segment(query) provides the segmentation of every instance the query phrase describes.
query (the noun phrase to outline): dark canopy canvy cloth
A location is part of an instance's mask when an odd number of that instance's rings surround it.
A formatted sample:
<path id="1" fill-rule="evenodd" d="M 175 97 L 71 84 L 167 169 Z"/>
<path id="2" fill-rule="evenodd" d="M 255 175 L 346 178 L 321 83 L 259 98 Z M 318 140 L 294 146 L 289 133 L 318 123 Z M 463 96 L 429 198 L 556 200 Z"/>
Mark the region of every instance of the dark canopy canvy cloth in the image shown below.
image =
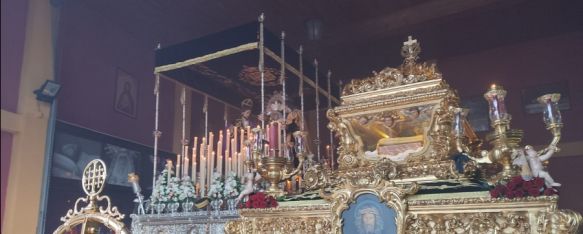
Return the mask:
<path id="1" fill-rule="evenodd" d="M 254 113 L 259 113 L 261 108 L 261 97 L 260 74 L 258 70 L 259 56 L 259 22 L 252 22 L 213 34 L 156 50 L 155 57 L 155 72 L 160 74 L 164 77 L 184 84 L 239 108 L 242 100 L 250 98 L 254 101 Z M 281 91 L 280 76 L 281 67 L 280 38 L 267 30 L 264 30 L 265 96 L 266 103 L 274 91 Z M 286 74 L 286 89 L 288 104 L 293 108 L 300 109 L 299 86 L 300 82 L 299 67 L 299 55 L 297 49 L 286 45 L 285 52 Z M 306 111 L 315 109 L 315 69 L 312 62 L 304 57 L 303 65 L 304 83 L 304 102 Z M 327 79 L 321 67 L 319 74 L 320 105 L 322 111 L 327 109 Z M 338 105 L 339 89 L 337 85 L 331 83 L 331 96 L 333 105 Z"/>

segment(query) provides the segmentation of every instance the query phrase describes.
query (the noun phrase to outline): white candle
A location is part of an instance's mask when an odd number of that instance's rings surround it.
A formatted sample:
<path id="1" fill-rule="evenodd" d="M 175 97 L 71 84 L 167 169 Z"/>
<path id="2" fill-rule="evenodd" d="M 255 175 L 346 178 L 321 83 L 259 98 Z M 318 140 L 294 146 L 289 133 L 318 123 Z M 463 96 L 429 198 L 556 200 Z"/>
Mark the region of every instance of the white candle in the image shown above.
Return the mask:
<path id="1" fill-rule="evenodd" d="M 228 162 L 226 164 L 225 174 L 227 174 L 231 172 L 232 170 L 232 159 L 229 155 L 228 160 Z"/>
<path id="2" fill-rule="evenodd" d="M 235 158 L 236 151 L 237 145 L 236 145 L 237 143 L 235 138 L 232 138 L 231 141 L 231 149 L 229 157 L 233 159 Z M 234 170 L 233 166 L 231 169 L 232 170 Z M 235 136 L 237 135 L 235 131 Z"/>
<path id="3" fill-rule="evenodd" d="M 220 135 L 220 140 L 218 141 L 217 148 L 217 164 L 216 169 L 217 167 L 217 172 L 222 175 L 222 155 L 223 157 L 222 153 L 223 149 L 222 148 L 222 131 Z"/>
<path id="4" fill-rule="evenodd" d="M 184 163 L 183 168 L 184 166 L 183 173 L 183 177 L 184 179 L 187 175 L 188 176 L 189 159 L 188 157 L 184 157 Z"/>
<path id="5" fill-rule="evenodd" d="M 201 185 L 200 190 L 203 195 L 200 196 L 204 196 L 204 186 L 206 181 L 206 170 L 207 166 L 206 161 L 206 139 L 204 136 L 200 145 L 200 154 L 199 159 L 200 157 L 200 164 L 199 162 L 200 168 L 200 178 L 199 180 Z"/>
<path id="6" fill-rule="evenodd" d="M 196 179 L 197 180 L 196 170 L 197 164 L 198 163 L 194 162 L 193 161 L 192 166 L 195 169 L 192 169 L 192 183 L 196 185 L 197 183 Z"/>
<path id="7" fill-rule="evenodd" d="M 201 167 L 200 176 L 201 176 L 200 183 L 200 191 L 201 197 L 204 197 L 205 193 L 206 177 L 206 161 L 207 161 L 205 156 L 202 156 L 201 159 L 201 164 L 200 162 Z"/>
<path id="8" fill-rule="evenodd" d="M 236 164 L 235 167 L 236 165 L 237 175 L 240 177 L 242 177 L 242 165 L 241 163 L 237 163 L 238 162 L 240 162 L 241 158 L 242 157 L 240 152 L 238 153 L 237 153 Z"/>
<path id="9" fill-rule="evenodd" d="M 217 172 L 222 175 L 223 173 L 223 130 L 219 131 L 219 141 L 217 144 Z"/>
<path id="10" fill-rule="evenodd" d="M 231 129 L 227 129 L 227 145 L 226 149 L 228 150 L 232 148 L 230 148 L 231 146 L 231 141 L 228 139 L 231 139 Z"/>
<path id="11" fill-rule="evenodd" d="M 188 147 L 187 145 L 183 145 L 183 154 L 181 156 L 181 166 L 182 164 L 181 173 L 182 178 L 188 174 L 188 163 L 186 161 L 188 154 Z"/>
<path id="12" fill-rule="evenodd" d="M 240 178 L 243 177 L 243 165 L 245 165 L 243 160 L 243 156 L 242 154 L 247 151 L 247 146 L 243 146 L 243 148 L 241 148 L 241 152 L 239 152 L 239 157 L 235 163 L 235 165 L 237 168 L 237 176 L 238 174 Z"/>
<path id="13" fill-rule="evenodd" d="M 236 167 L 238 168 L 238 176 L 241 177 L 242 177 L 242 169 L 240 169 L 244 165 L 243 162 L 241 155 L 240 154 L 245 151 L 243 151 L 245 147 L 244 144 L 244 140 L 245 130 L 243 129 L 241 129 L 240 135 L 241 133 L 240 140 L 240 147 L 238 153 L 239 154 L 237 160 L 234 162 Z"/>
<path id="14" fill-rule="evenodd" d="M 178 179 L 181 174 L 180 167 L 181 167 L 180 163 L 181 159 L 181 155 L 179 153 L 177 156 L 176 170 L 175 175 Z"/>
<path id="15" fill-rule="evenodd" d="M 225 154 L 224 153 L 225 161 L 225 165 L 227 162 L 227 158 L 230 157 L 231 145 L 231 140 L 230 142 L 231 134 L 230 129 L 227 129 L 226 141 Z M 226 169 L 226 164 L 225 166 L 225 176 L 230 171 Z M 233 133 L 236 135 L 236 132 Z"/>
<path id="16" fill-rule="evenodd" d="M 234 153 L 237 152 L 238 147 L 237 146 L 238 140 L 237 142 L 238 134 L 237 136 L 238 130 L 237 126 L 236 128 L 235 126 L 233 134 L 234 135 L 233 139 L 234 137 L 234 145 L 232 147 L 232 152 L 230 153 Z"/>
<path id="17" fill-rule="evenodd" d="M 213 145 L 214 135 L 211 131 L 209 134 L 208 142 L 207 155 L 207 181 L 209 185 L 212 178 L 213 168 L 214 163 L 213 150 Z"/>
<path id="18" fill-rule="evenodd" d="M 172 161 L 168 159 L 166 163 L 167 177 L 167 182 L 170 181 L 172 172 Z"/>
<path id="19" fill-rule="evenodd" d="M 239 151 L 237 152 L 241 152 L 241 150 L 244 146 L 244 140 L 245 130 L 242 128 L 240 131 L 239 147 L 238 149 Z"/>
<path id="20" fill-rule="evenodd" d="M 216 169 L 215 161 L 216 159 L 216 152 L 214 151 L 212 152 L 211 165 L 211 175 L 210 179 L 212 180 L 213 174 L 215 173 Z M 209 182 L 209 186 L 211 184 L 210 180 Z"/>

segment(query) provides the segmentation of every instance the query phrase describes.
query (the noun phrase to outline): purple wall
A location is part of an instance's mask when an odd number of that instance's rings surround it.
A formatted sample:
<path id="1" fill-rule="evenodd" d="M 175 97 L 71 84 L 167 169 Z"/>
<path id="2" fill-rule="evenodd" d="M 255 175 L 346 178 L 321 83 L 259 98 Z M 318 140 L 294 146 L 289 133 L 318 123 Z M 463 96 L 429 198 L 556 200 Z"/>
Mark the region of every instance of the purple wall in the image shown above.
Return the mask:
<path id="1" fill-rule="evenodd" d="M 452 87 L 457 90 L 462 98 L 466 97 L 481 96 L 492 83 L 502 84 L 508 92 L 506 100 L 507 109 L 512 116 L 512 127 L 525 130 L 525 136 L 522 143 L 534 145 L 549 144 L 551 136 L 542 121 L 542 114 L 528 114 L 523 110 L 521 93 L 523 89 L 527 89 L 534 86 L 557 82 L 566 81 L 569 85 L 571 109 L 562 112 L 565 127 L 562 132 L 562 142 L 583 141 L 583 121 L 578 120 L 583 114 L 583 104 L 579 101 L 583 99 L 583 48 L 583 33 L 577 32 L 530 41 L 514 45 L 501 47 L 473 54 L 450 58 L 437 61 L 438 67 L 443 73 L 445 78 Z"/>
<path id="2" fill-rule="evenodd" d="M 8 178 L 10 166 L 11 152 L 12 151 L 13 135 L 10 133 L 3 131 L 1 133 L 1 156 L 0 154 L 1 160 L 1 217 L 0 222 L 3 222 L 6 194 L 8 183 Z"/>
<path id="3" fill-rule="evenodd" d="M 60 83 L 62 87 L 59 97 L 58 119 L 121 138 L 147 145 L 153 145 L 152 132 L 154 128 L 155 98 L 153 94 L 154 84 L 154 46 L 149 47 L 114 23 L 85 6 L 82 2 L 69 2 L 63 7 L 61 19 L 60 41 L 62 50 Z M 114 108 L 114 103 L 116 88 L 116 76 L 118 68 L 133 76 L 138 82 L 137 112 L 136 118 L 132 118 L 118 112 Z M 172 150 L 172 133 L 174 85 L 162 79 L 161 88 L 160 128 L 163 133 L 160 144 L 161 150 Z"/>
<path id="4" fill-rule="evenodd" d="M 583 200 L 580 199 L 583 194 L 583 186 L 581 186 L 581 178 L 583 178 L 583 170 L 579 169 L 582 164 L 583 166 L 583 154 L 578 156 L 568 157 L 562 157 L 552 158 L 550 161 L 549 172 L 555 181 L 562 184 L 562 187 L 559 189 L 560 195 L 558 206 L 562 209 L 571 209 L 583 213 Z"/>
<path id="5" fill-rule="evenodd" d="M 26 25 L 26 19 L 28 7 L 28 0 L 2 0 L 1 3 L 1 109 L 12 112 L 17 112 L 20 78 Z"/>

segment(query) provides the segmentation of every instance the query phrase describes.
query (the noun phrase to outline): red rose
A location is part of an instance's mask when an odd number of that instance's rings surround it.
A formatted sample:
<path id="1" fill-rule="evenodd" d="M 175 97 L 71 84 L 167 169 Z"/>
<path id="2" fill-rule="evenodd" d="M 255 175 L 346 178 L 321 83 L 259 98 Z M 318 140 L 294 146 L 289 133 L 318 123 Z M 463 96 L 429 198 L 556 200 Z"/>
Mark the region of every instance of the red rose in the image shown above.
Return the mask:
<path id="1" fill-rule="evenodd" d="M 490 194 L 492 198 L 499 198 L 500 196 L 500 192 L 496 189 L 492 189 L 491 191 L 490 189 Z"/>
<path id="2" fill-rule="evenodd" d="M 528 194 L 531 196 L 539 196 L 540 194 L 540 190 L 536 188 L 532 188 L 528 189 Z"/>
<path id="3" fill-rule="evenodd" d="M 505 192 L 505 196 L 510 199 L 513 199 L 515 196 L 514 192 L 512 190 L 508 190 Z"/>
<path id="4" fill-rule="evenodd" d="M 558 191 L 556 189 L 552 188 L 549 188 L 545 189 L 543 193 L 545 196 L 549 196 L 553 195 L 558 194 Z"/>
<path id="5" fill-rule="evenodd" d="M 496 188 L 501 195 L 505 194 L 507 190 L 507 187 L 502 185 L 498 185 Z"/>
<path id="6" fill-rule="evenodd" d="M 518 191 L 514 191 L 514 197 L 520 198 L 524 197 L 525 193 L 521 190 L 516 190 Z"/>
<path id="7" fill-rule="evenodd" d="M 508 182 L 506 186 L 508 190 L 515 190 L 521 187 L 523 181 L 514 180 L 514 178 L 512 181 Z"/>
<path id="8" fill-rule="evenodd" d="M 535 177 L 533 181 L 536 186 L 538 189 L 543 188 L 543 187 L 545 184 L 544 179 L 543 179 L 539 177 Z"/>
<path id="9" fill-rule="evenodd" d="M 517 184 L 519 184 L 519 185 L 523 183 L 524 182 L 524 178 L 523 180 L 522 176 L 516 176 L 512 178 L 510 182 Z"/>
<path id="10" fill-rule="evenodd" d="M 527 181 L 526 180 L 523 184 L 523 187 L 527 190 L 528 190 L 534 187 L 535 185 L 533 181 L 531 180 Z"/>

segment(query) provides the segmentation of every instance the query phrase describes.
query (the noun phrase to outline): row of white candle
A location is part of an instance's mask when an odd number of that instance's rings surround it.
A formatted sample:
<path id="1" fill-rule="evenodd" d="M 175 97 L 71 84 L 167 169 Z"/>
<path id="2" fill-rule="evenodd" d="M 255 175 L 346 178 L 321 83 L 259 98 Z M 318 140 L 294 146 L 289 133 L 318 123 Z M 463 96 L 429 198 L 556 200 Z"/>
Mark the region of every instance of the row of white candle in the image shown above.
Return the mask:
<path id="1" fill-rule="evenodd" d="M 184 178 L 189 175 L 195 185 L 200 188 L 201 196 L 204 196 L 205 190 L 211 182 L 214 171 L 225 177 L 230 172 L 235 172 L 240 179 L 246 170 L 245 161 L 245 156 L 248 152 L 246 148 L 245 139 L 252 137 L 250 127 L 242 128 L 234 127 L 231 133 L 231 129 L 227 129 L 225 135 L 220 130 L 216 143 L 214 138 L 215 136 L 213 132 L 208 132 L 208 139 L 203 137 L 199 143 L 198 137 L 194 137 L 190 152 L 186 144 L 184 151 L 187 156 L 177 155 L 176 176 Z"/>

